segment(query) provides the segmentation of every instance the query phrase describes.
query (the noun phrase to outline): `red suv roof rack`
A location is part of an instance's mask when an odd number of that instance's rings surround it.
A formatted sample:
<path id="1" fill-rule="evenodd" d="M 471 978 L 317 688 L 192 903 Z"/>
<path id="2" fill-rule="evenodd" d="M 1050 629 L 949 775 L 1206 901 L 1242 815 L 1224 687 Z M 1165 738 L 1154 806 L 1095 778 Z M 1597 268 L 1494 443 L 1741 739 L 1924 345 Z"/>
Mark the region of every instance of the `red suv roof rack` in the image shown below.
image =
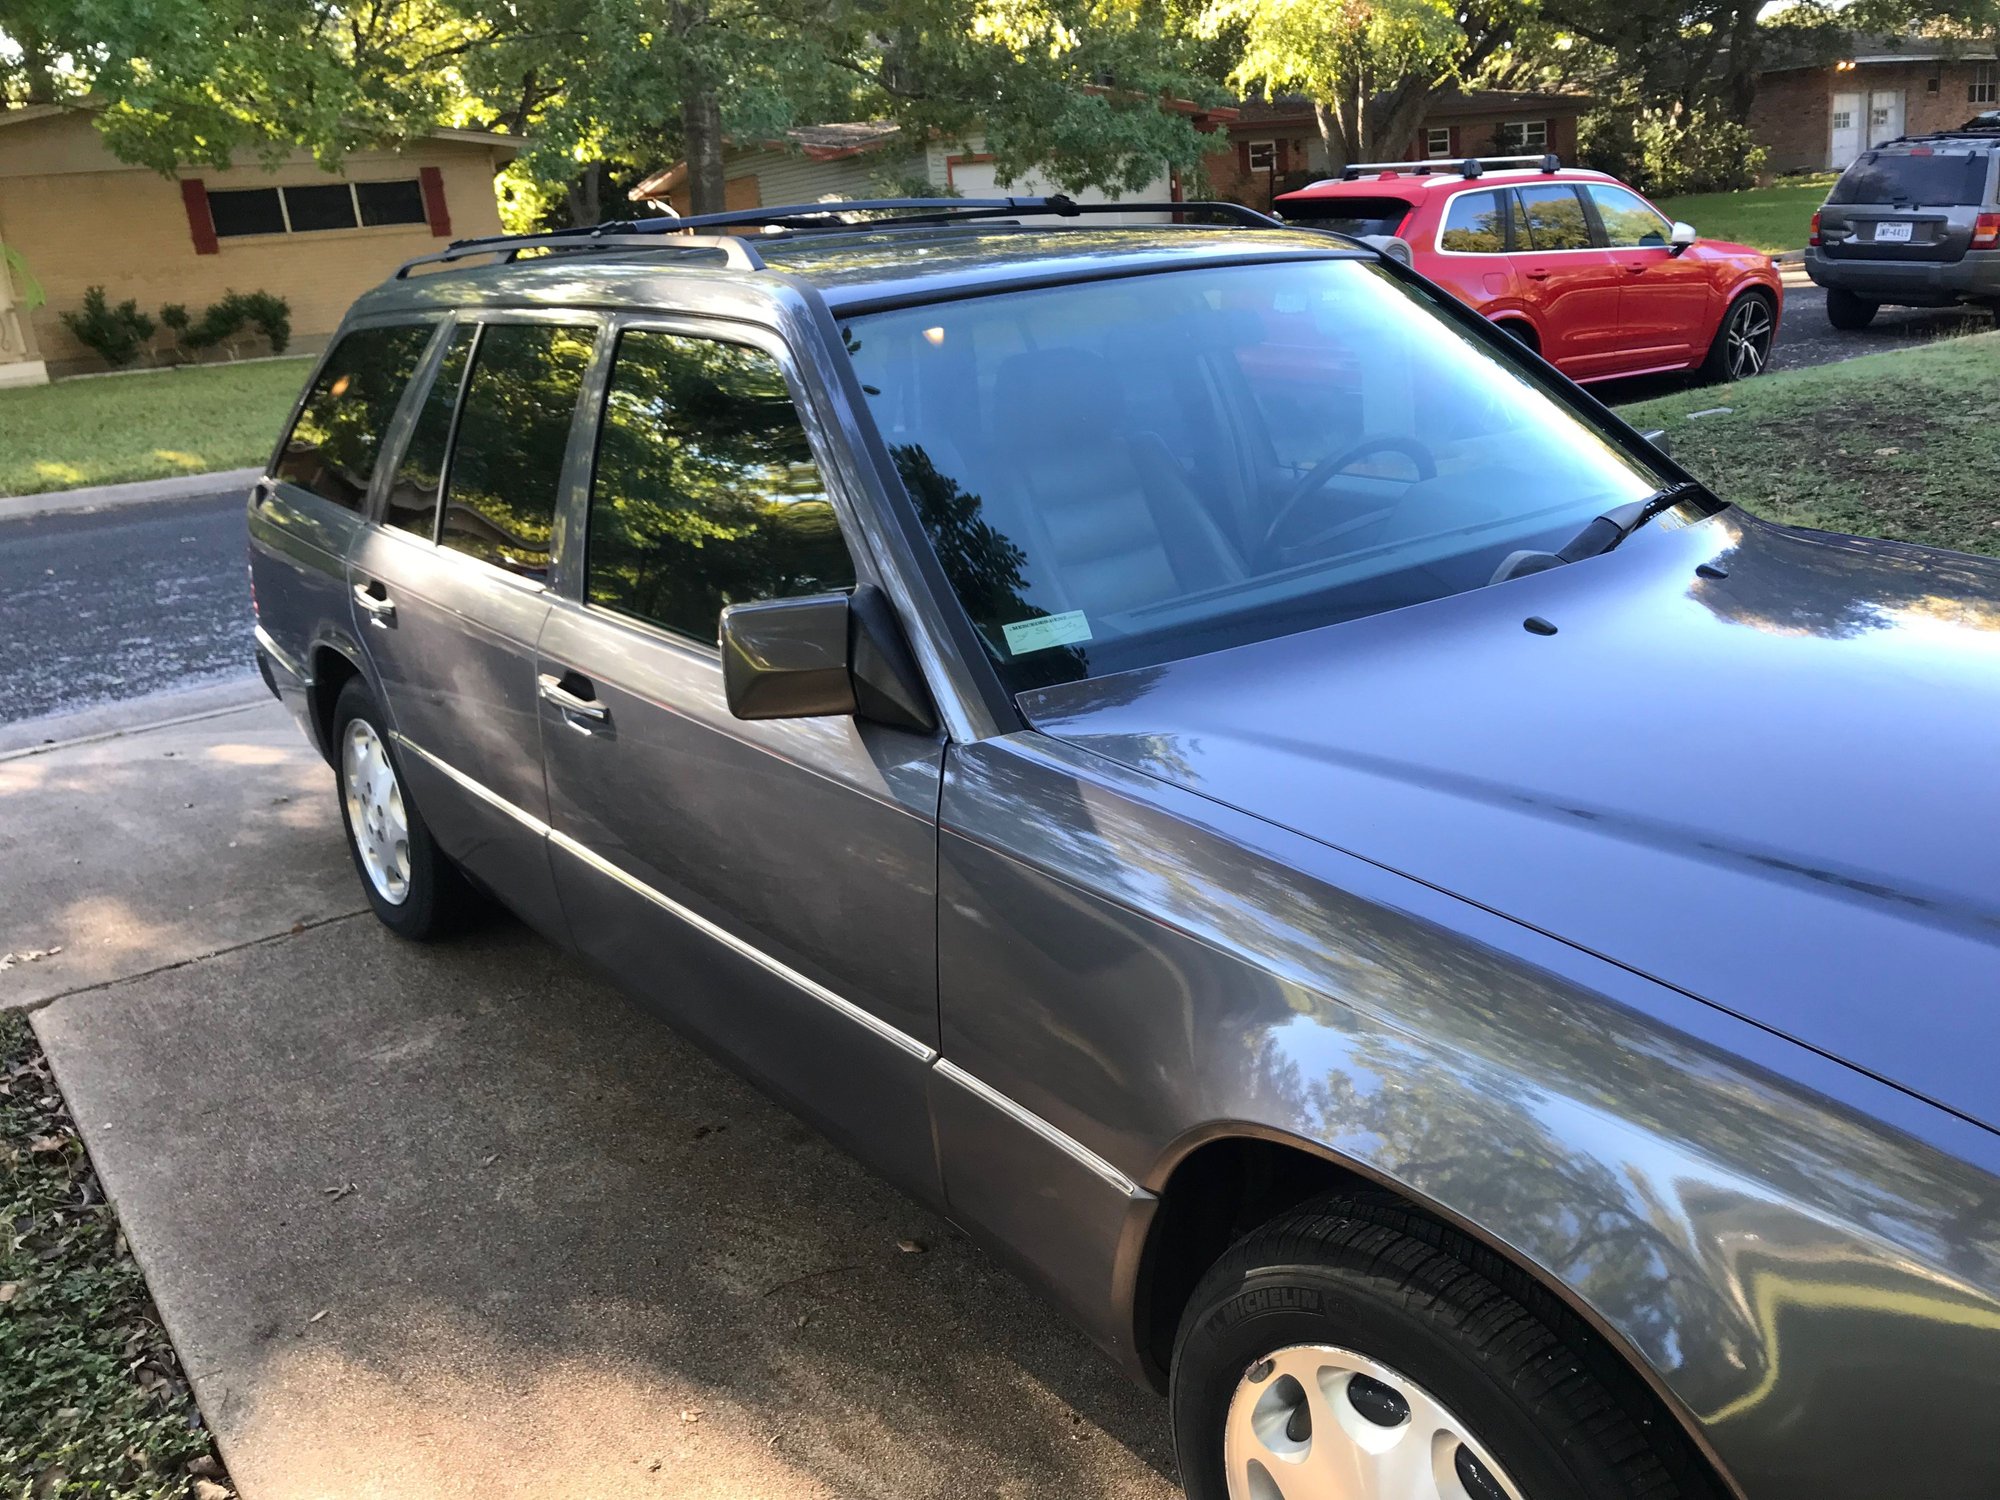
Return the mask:
<path id="1" fill-rule="evenodd" d="M 1362 176 L 1406 172 L 1421 176 L 1441 172 L 1451 172 L 1468 179 L 1480 177 L 1488 167 L 1497 169 L 1531 167 L 1552 175 L 1563 168 L 1559 158 L 1554 152 L 1534 155 L 1471 157 L 1458 160 L 1429 159 L 1425 160 L 1350 164 L 1344 168 L 1339 181 L 1354 181 Z"/>

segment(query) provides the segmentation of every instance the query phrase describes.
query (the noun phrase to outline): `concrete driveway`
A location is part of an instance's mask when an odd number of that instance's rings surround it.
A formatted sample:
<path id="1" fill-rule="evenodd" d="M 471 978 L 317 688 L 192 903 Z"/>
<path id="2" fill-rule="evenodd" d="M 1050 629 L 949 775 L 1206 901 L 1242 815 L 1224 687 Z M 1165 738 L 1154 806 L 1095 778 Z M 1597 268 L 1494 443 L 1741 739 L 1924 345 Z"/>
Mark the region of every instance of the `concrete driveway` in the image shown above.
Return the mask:
<path id="1" fill-rule="evenodd" d="M 506 921 L 445 947 L 402 944 L 365 915 L 331 803 L 331 776 L 269 700 L 115 738 L 0 756 L 0 949 L 61 946 L 62 953 L 0 973 L 0 1004 L 26 1005 L 246 1500 L 332 1496 L 971 1496 L 1174 1496 L 1163 1403 L 1127 1384 L 1019 1281 L 555 949 Z"/>

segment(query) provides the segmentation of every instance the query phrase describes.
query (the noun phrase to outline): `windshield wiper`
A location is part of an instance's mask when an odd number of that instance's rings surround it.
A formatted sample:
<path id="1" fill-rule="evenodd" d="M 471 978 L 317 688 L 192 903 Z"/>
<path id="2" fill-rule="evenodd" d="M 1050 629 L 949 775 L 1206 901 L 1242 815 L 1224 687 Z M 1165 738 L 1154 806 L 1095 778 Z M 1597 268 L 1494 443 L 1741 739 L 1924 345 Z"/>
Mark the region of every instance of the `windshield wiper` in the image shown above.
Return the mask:
<path id="1" fill-rule="evenodd" d="M 1664 487 L 1645 498 L 1613 509 L 1595 518 L 1555 554 L 1565 562 L 1572 562 L 1611 551 L 1645 524 L 1701 488 L 1697 482 L 1685 481 Z"/>
<path id="2" fill-rule="evenodd" d="M 1557 552 L 1526 550 L 1515 552 L 1503 560 L 1491 581 L 1496 583 L 1607 553 L 1624 541 L 1648 521 L 1703 488 L 1696 481 L 1684 481 L 1664 487 L 1646 497 L 1615 508 L 1594 518 Z"/>

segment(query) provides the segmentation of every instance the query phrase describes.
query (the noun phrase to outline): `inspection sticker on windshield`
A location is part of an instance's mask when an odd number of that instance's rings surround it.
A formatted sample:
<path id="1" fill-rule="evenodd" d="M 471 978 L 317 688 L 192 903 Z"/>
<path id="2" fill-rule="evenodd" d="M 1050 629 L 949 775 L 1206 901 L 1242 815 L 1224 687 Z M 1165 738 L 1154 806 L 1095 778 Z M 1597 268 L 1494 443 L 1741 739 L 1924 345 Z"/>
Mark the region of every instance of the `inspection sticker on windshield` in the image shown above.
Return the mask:
<path id="1" fill-rule="evenodd" d="M 1071 611 L 1002 625 L 1009 650 L 1016 656 L 1091 639 L 1091 633 L 1084 611 Z"/>

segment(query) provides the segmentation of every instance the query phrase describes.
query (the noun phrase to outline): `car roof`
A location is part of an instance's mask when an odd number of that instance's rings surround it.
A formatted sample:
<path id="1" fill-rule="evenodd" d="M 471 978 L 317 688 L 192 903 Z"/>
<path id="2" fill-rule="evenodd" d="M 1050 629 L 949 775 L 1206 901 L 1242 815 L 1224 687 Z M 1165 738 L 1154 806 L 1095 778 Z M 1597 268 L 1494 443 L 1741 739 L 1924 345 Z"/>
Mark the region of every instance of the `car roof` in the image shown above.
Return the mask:
<path id="1" fill-rule="evenodd" d="M 354 315 L 505 304 L 615 308 L 673 307 L 694 287 L 706 287 L 706 300 L 732 300 L 728 289 L 765 302 L 802 285 L 818 291 L 837 314 L 872 305 L 940 299 L 1001 289 L 1196 266 L 1318 257 L 1373 259 L 1377 252 L 1344 237 L 1271 223 L 1269 228 L 1086 224 L 1029 225 L 986 222 L 899 228 L 876 224 L 742 237 L 750 255 L 660 232 L 635 247 L 631 235 L 561 244 L 550 252 L 481 266 L 449 263 L 426 273 L 417 261 L 357 302 Z M 495 240 L 493 253 L 506 255 L 507 243 Z"/>
<path id="2" fill-rule="evenodd" d="M 1413 202 L 1426 194 L 1445 193 L 1458 188 L 1478 188 L 1559 180 L 1616 183 L 1617 179 L 1606 173 L 1585 168 L 1562 168 L 1552 172 L 1529 168 L 1487 170 L 1477 176 L 1467 176 L 1453 163 L 1441 163 L 1435 170 L 1371 174 L 1348 179 L 1325 179 L 1276 197 L 1275 205 L 1345 197 L 1399 197 Z"/>

